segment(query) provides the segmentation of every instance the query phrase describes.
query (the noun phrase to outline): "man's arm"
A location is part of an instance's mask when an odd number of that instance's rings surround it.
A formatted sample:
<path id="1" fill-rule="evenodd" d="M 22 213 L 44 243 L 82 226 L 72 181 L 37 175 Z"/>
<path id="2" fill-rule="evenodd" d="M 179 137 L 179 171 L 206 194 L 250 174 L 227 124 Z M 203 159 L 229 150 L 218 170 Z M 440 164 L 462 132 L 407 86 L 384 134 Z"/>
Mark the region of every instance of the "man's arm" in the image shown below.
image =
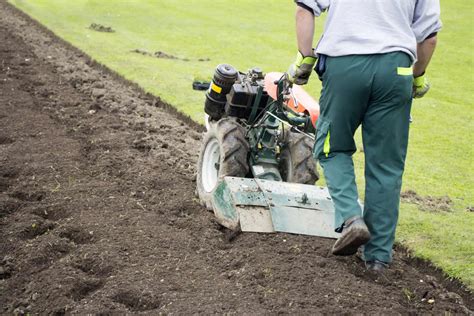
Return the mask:
<path id="1" fill-rule="evenodd" d="M 420 98 L 424 96 L 430 89 L 430 85 L 425 75 L 425 72 L 428 66 L 435 49 L 437 43 L 437 39 L 436 34 L 429 37 L 422 42 L 417 44 L 417 51 L 418 59 L 413 68 L 413 74 L 414 78 L 413 85 L 413 98 Z"/>
<path id="2" fill-rule="evenodd" d="M 313 54 L 312 50 L 313 46 L 314 28 L 314 20 L 315 18 L 312 12 L 302 7 L 298 6 L 296 12 L 296 31 L 298 47 L 299 50 L 303 56 L 312 56 Z"/>
<path id="3" fill-rule="evenodd" d="M 413 98 L 421 98 L 429 91 L 430 85 L 426 77 L 425 72 L 427 68 L 435 49 L 437 41 L 436 35 L 442 26 L 440 19 L 440 5 L 439 0 L 417 0 L 416 3 L 412 24 L 412 28 L 418 43 L 417 50 L 418 59 L 413 68 L 414 79 L 413 86 Z"/>
<path id="4" fill-rule="evenodd" d="M 287 79 L 291 82 L 298 85 L 303 85 L 307 83 L 315 65 L 316 61 L 316 56 L 314 55 L 312 45 L 314 33 L 314 11 L 307 7 L 306 5 L 302 6 L 298 5 L 296 12 L 296 31 L 298 47 L 298 51 L 295 62 L 290 67 L 286 74 Z"/>
<path id="5" fill-rule="evenodd" d="M 437 42 L 437 36 L 435 35 L 432 37 L 430 37 L 425 40 L 417 45 L 417 53 L 418 59 L 413 68 L 413 73 L 415 78 L 421 76 L 426 70 L 428 66 L 435 49 Z"/>

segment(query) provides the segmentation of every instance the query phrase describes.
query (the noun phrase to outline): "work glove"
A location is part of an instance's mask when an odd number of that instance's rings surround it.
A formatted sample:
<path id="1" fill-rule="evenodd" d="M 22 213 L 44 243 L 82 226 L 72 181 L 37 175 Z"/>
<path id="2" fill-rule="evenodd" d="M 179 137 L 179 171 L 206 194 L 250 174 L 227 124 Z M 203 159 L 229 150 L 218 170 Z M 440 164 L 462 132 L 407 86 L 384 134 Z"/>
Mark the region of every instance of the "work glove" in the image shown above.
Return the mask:
<path id="1" fill-rule="evenodd" d="M 420 98 L 424 96 L 429 90 L 430 89 L 430 85 L 426 77 L 425 73 L 423 73 L 423 74 L 419 76 L 414 78 L 413 85 L 413 98 Z"/>
<path id="2" fill-rule="evenodd" d="M 294 84 L 301 85 L 305 85 L 308 81 L 317 59 L 315 56 L 304 56 L 298 51 L 295 62 L 290 66 L 286 76 L 289 81 Z"/>

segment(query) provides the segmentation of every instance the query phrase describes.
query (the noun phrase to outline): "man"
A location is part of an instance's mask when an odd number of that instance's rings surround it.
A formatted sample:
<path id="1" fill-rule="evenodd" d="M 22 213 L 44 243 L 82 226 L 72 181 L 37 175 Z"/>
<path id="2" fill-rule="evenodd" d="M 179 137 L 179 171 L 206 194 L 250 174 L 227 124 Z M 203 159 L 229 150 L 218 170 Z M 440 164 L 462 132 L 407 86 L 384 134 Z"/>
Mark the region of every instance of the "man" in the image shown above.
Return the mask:
<path id="1" fill-rule="evenodd" d="M 306 84 L 318 57 L 318 62 L 315 69 L 322 81 L 322 88 L 320 100 L 321 113 L 317 123 L 317 136 L 314 148 L 314 156 L 321 164 L 336 211 L 336 231 L 341 232 L 341 236 L 334 245 L 332 251 L 336 255 L 354 255 L 360 246 L 364 245 L 363 257 L 368 271 L 383 272 L 391 261 L 399 208 L 399 198 L 407 149 L 411 103 L 413 98 L 423 97 L 429 90 L 425 72 L 436 45 L 436 36 L 441 27 L 439 0 L 297 0 L 296 31 L 299 51 L 295 63 L 290 66 L 287 76 L 290 81 L 296 84 Z M 366 182 L 364 208 L 362 212 L 358 199 L 352 156 L 356 149 L 353 137 L 356 130 L 361 124 L 365 158 L 365 178 Z M 327 9 L 328 14 L 324 32 L 313 54 L 314 19 Z"/>

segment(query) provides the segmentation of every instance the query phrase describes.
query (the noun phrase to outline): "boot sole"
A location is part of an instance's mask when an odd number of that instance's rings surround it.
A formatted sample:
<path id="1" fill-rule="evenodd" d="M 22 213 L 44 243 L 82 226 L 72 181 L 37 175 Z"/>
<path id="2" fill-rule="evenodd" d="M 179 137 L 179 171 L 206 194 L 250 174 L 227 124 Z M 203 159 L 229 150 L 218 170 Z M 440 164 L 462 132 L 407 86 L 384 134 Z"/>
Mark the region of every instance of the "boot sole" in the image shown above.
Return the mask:
<path id="1" fill-rule="evenodd" d="M 340 256 L 345 256 L 354 255 L 357 251 L 359 247 L 366 243 L 370 240 L 370 234 L 367 230 L 359 228 L 360 229 L 354 228 L 354 230 L 340 237 L 336 242 L 332 250 L 332 254 Z"/>

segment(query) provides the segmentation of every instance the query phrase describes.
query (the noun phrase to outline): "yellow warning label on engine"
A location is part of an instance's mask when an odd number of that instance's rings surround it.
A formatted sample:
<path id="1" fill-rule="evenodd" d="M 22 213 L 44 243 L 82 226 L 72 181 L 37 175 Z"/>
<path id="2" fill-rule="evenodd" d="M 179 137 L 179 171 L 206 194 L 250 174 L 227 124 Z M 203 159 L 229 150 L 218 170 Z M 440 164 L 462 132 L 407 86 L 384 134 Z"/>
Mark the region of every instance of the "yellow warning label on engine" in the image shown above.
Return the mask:
<path id="1" fill-rule="evenodd" d="M 221 93 L 222 92 L 222 88 L 218 86 L 213 82 L 211 84 L 211 89 L 217 93 Z"/>

